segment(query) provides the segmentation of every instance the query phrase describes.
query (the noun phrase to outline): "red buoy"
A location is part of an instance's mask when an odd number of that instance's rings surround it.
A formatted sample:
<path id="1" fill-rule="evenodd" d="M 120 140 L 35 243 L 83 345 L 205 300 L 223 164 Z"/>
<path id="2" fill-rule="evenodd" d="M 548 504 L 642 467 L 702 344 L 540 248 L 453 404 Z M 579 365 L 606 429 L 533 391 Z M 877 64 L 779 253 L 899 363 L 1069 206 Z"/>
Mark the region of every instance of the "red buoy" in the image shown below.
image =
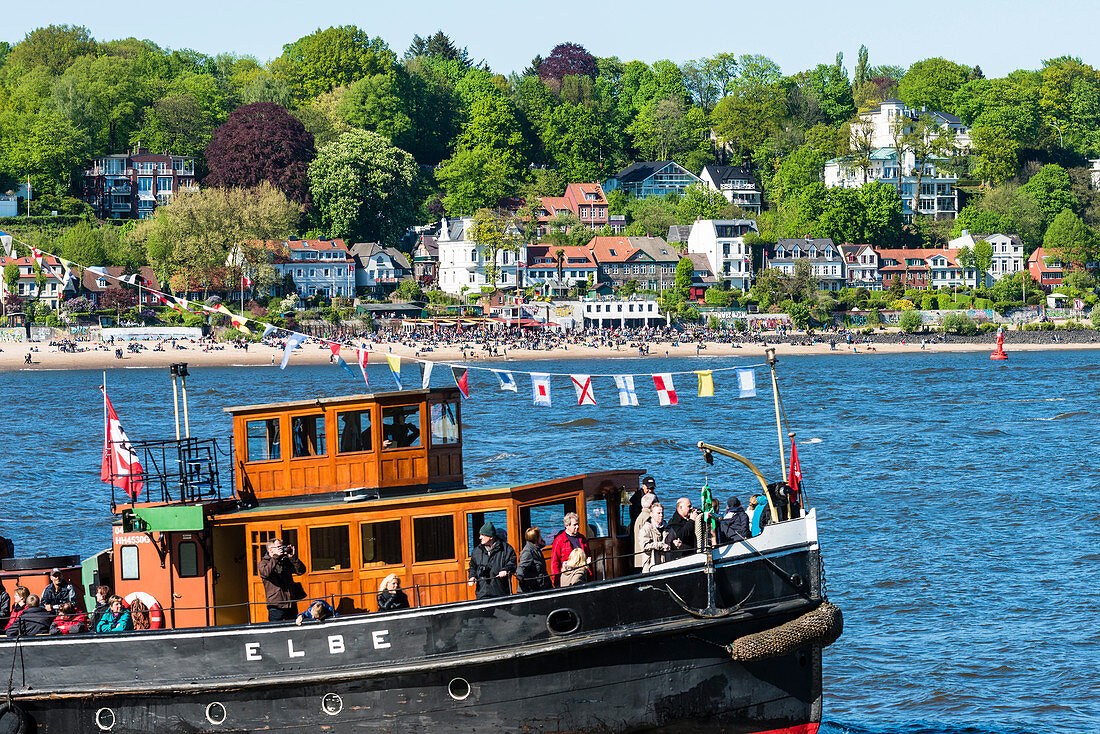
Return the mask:
<path id="1" fill-rule="evenodd" d="M 990 358 L 992 360 L 1007 360 L 1007 355 L 1004 350 L 1003 346 L 1004 338 L 1003 327 L 998 329 L 997 336 L 997 347 L 995 351 L 991 353 Z"/>

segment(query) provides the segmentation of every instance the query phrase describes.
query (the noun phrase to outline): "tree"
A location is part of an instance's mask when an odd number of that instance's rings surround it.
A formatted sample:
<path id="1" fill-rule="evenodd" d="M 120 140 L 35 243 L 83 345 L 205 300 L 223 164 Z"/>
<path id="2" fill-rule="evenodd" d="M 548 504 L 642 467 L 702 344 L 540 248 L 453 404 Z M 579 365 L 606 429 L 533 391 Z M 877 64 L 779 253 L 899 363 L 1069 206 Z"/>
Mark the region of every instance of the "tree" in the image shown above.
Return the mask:
<path id="1" fill-rule="evenodd" d="M 97 150 L 123 150 L 129 144 L 131 132 L 137 129 L 143 108 L 154 99 L 151 85 L 137 62 L 125 58 L 106 56 L 83 56 L 76 59 L 52 85 L 50 105 L 59 114 L 85 133 Z"/>
<path id="2" fill-rule="evenodd" d="M 766 57 L 757 55 L 744 55 L 739 58 L 740 74 L 729 90 L 729 94 L 719 101 L 712 116 L 715 131 L 721 141 L 730 146 L 737 157 L 749 152 L 764 142 L 769 136 L 778 132 L 780 123 L 787 113 L 787 95 L 782 83 L 783 78 L 779 66 Z"/>
<path id="3" fill-rule="evenodd" d="M 42 67 L 54 75 L 60 75 L 78 56 L 95 56 L 98 46 L 87 27 L 62 24 L 38 28 L 26 34 L 25 39 L 11 49 L 6 61 L 14 77 L 38 67 Z"/>
<path id="4" fill-rule="evenodd" d="M 286 109 L 273 103 L 262 102 L 243 106 L 234 111 L 225 122 L 214 131 L 212 139 L 205 152 L 210 171 L 204 182 L 207 186 L 230 187 L 250 187 L 265 181 L 279 189 L 289 198 L 302 204 L 310 202 L 308 173 L 309 165 L 315 156 L 314 139 L 299 120 L 288 113 Z"/>
<path id="5" fill-rule="evenodd" d="M 507 251 L 517 255 L 522 245 L 522 235 L 515 217 L 502 211 L 494 211 L 487 209 L 481 209 L 474 215 L 469 236 L 482 250 L 482 256 L 485 262 L 486 278 L 496 287 L 499 277 L 498 253 Z"/>
<path id="6" fill-rule="evenodd" d="M 939 125 L 930 114 L 922 113 L 913 120 L 910 132 L 906 133 L 904 143 L 913 156 L 914 160 L 913 176 L 915 177 L 913 213 L 918 215 L 920 208 L 921 186 L 925 172 L 926 165 L 935 160 L 947 157 L 954 149 L 954 134 L 950 129 Z M 903 167 L 899 158 L 899 170 Z M 903 180 L 899 172 L 899 183 Z"/>
<path id="7" fill-rule="evenodd" d="M 457 62 L 464 67 L 468 68 L 472 64 L 466 47 L 459 49 L 453 42 L 448 35 L 437 29 L 435 33 L 423 38 L 418 35 L 414 35 L 413 39 L 405 53 L 404 58 L 408 60 L 419 57 L 424 57 Z"/>
<path id="8" fill-rule="evenodd" d="M 1015 176 L 1018 166 L 1018 156 L 1020 145 L 1014 140 L 999 133 L 995 127 L 977 126 L 971 129 L 972 148 L 976 164 L 973 174 L 985 184 L 993 184 L 1002 183 Z"/>
<path id="9" fill-rule="evenodd" d="M 1051 224 L 1055 218 L 1065 209 L 1076 210 L 1077 202 L 1072 193 L 1072 185 L 1068 174 L 1065 169 L 1056 164 L 1049 164 L 1044 166 L 1020 189 L 1032 198 L 1042 214 L 1046 225 Z"/>
<path id="10" fill-rule="evenodd" d="M 587 76 L 593 78 L 597 76 L 598 70 L 595 58 L 581 45 L 574 43 L 561 43 L 554 47 L 549 56 L 539 64 L 537 72 L 540 79 L 551 86 L 559 88 L 565 76 Z"/>
<path id="11" fill-rule="evenodd" d="M 698 219 L 713 219 L 720 218 L 721 213 L 728 203 L 722 193 L 711 188 L 705 184 L 701 183 L 689 185 L 677 204 L 677 218 L 680 224 L 689 224 L 694 222 Z"/>
<path id="12" fill-rule="evenodd" d="M 556 263 L 557 277 L 558 283 L 560 286 L 563 282 L 563 269 L 565 253 L 565 250 L 560 248 L 555 251 L 554 255 Z"/>
<path id="13" fill-rule="evenodd" d="M 853 86 L 857 87 L 863 84 L 869 80 L 868 50 L 866 46 L 861 44 L 858 53 L 857 60 L 857 64 L 854 71 Z"/>
<path id="14" fill-rule="evenodd" d="M 870 118 L 860 117 L 858 121 L 851 126 L 851 147 L 854 158 L 853 162 L 856 168 L 863 172 L 863 181 L 865 185 L 872 165 L 871 156 L 875 149 L 874 142 L 874 125 Z"/>
<path id="15" fill-rule="evenodd" d="M 448 212 L 452 214 L 467 213 L 480 208 L 495 208 L 503 197 L 513 194 L 525 177 L 527 166 L 527 149 L 522 127 L 513 104 L 501 95 L 491 93 L 474 101 L 470 109 L 469 119 L 459 140 L 457 150 L 438 170 L 437 177 L 447 193 L 444 200 Z"/>
<path id="16" fill-rule="evenodd" d="M 414 221 L 417 211 L 415 189 L 417 170 L 415 160 L 406 152 L 391 145 L 387 139 L 374 132 L 353 130 L 342 135 L 334 142 L 322 147 L 309 167 L 310 190 L 321 226 L 329 236 L 350 238 L 359 241 L 376 241 L 395 246 Z"/>
<path id="17" fill-rule="evenodd" d="M 898 323 L 900 330 L 906 334 L 911 334 L 915 333 L 923 328 L 923 321 L 919 312 L 914 309 L 908 309 L 903 312 L 900 317 Z"/>
<path id="18" fill-rule="evenodd" d="M 396 297 L 405 301 L 418 301 L 422 300 L 424 294 L 422 289 L 415 279 L 407 278 L 400 282 L 394 292 Z"/>
<path id="19" fill-rule="evenodd" d="M 965 245 L 957 249 L 956 260 L 965 273 L 968 270 L 974 271 L 975 287 L 978 287 L 977 263 L 973 248 L 969 246 Z"/>
<path id="20" fill-rule="evenodd" d="M 820 182 L 825 162 L 824 158 L 810 146 L 803 145 L 784 159 L 780 164 L 771 182 L 771 188 L 769 192 L 771 200 L 778 204 L 800 193 L 802 189 L 811 184 Z"/>
<path id="21" fill-rule="evenodd" d="M 898 90 L 899 98 L 913 109 L 920 110 L 926 107 L 929 111 L 954 112 L 953 97 L 955 92 L 969 80 L 971 68 L 942 58 L 929 58 L 912 64 L 901 80 Z"/>
<path id="22" fill-rule="evenodd" d="M 67 120 L 50 111 L 43 111 L 37 114 L 6 111 L 0 113 L 0 168 L 16 181 L 24 181 L 30 178 L 33 191 L 42 194 L 51 193 L 64 196 L 69 190 L 73 176 L 92 149 L 88 136 Z"/>
<path id="23" fill-rule="evenodd" d="M 992 266 L 992 259 L 993 253 L 991 243 L 985 240 L 980 240 L 975 243 L 973 250 L 973 258 L 976 274 L 975 281 L 975 285 L 979 286 L 979 275 L 983 286 L 985 277 Z"/>
<path id="24" fill-rule="evenodd" d="M 1097 235 L 1071 210 L 1066 209 L 1057 215 L 1044 234 L 1044 248 L 1048 255 L 1070 266 L 1082 267 L 1100 258 Z"/>
<path id="25" fill-rule="evenodd" d="M 19 267 L 14 259 L 10 259 L 5 265 L 3 269 L 3 279 L 5 286 L 4 311 L 4 315 L 7 316 L 7 304 L 9 299 L 15 296 L 18 286 L 20 271 Z"/>
<path id="26" fill-rule="evenodd" d="M 190 290 L 192 286 L 204 291 L 220 285 L 219 276 L 224 277 L 224 268 L 231 249 L 251 240 L 283 239 L 295 231 L 299 215 L 298 207 L 288 200 L 283 193 L 265 182 L 251 189 L 234 188 L 230 189 L 206 188 L 196 192 L 178 192 L 168 205 L 157 207 L 153 218 L 142 221 L 133 232 L 134 240 L 145 245 L 149 260 L 162 281 L 168 281 L 171 275 Z"/>
<path id="27" fill-rule="evenodd" d="M 362 30 L 351 24 L 317 31 L 284 46 L 283 54 L 272 63 L 274 75 L 290 84 L 296 101 L 302 102 L 341 86 L 346 86 L 366 76 L 382 73 L 396 63 L 396 56 L 381 38 L 371 38 Z"/>

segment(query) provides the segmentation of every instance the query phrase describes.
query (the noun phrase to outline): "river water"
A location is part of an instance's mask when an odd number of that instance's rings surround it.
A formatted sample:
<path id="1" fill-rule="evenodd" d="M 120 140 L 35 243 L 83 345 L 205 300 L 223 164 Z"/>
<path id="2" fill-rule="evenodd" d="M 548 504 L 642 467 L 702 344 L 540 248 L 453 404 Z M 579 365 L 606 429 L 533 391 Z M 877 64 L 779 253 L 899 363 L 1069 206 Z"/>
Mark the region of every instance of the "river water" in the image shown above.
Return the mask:
<path id="1" fill-rule="evenodd" d="M 785 357 L 779 365 L 780 381 L 811 504 L 817 507 L 830 596 L 845 612 L 845 635 L 825 653 L 825 734 L 1086 732 L 1100 730 L 1100 628 L 1095 589 L 1100 559 L 1100 434 L 1100 352 L 1014 353 L 1007 363 L 992 363 L 985 354 Z M 680 406 L 660 408 L 647 373 L 751 364 L 751 359 L 670 360 L 650 358 L 575 362 L 510 363 L 517 369 L 554 372 L 635 373 L 640 407 L 619 407 L 611 377 L 593 378 L 598 407 L 579 407 L 567 378 L 553 379 L 553 408 L 531 407 L 529 379 L 518 374 L 519 394 L 500 392 L 494 375 L 470 370 L 471 398 L 463 404 L 465 477 L 471 486 L 556 476 L 612 467 L 645 468 L 656 476 L 660 497 L 697 496 L 707 469 L 694 445 L 699 439 L 728 446 L 757 460 L 771 478 L 778 475 L 777 438 L 766 368 L 757 367 L 758 397 L 738 399 L 732 372 L 715 373 L 716 397 L 697 398 L 694 375 L 676 376 Z M 101 372 L 0 371 L 0 434 L 5 442 L 0 534 L 14 539 L 18 556 L 40 552 L 89 554 L 109 545 L 109 487 L 97 481 L 102 429 Z M 336 367 L 273 368 L 195 369 L 189 380 L 192 435 L 229 438 L 224 406 L 356 393 L 362 386 Z M 108 391 L 131 439 L 168 438 L 173 433 L 171 386 L 166 370 L 118 369 L 107 372 Z M 710 485 L 723 500 L 734 492 L 746 501 L 752 476 L 718 464 L 710 470 Z M 393 382 L 384 366 L 370 368 L 372 386 L 388 390 Z M 432 384 L 443 384 L 451 375 L 439 367 Z M 419 381 L 407 368 L 407 383 Z"/>

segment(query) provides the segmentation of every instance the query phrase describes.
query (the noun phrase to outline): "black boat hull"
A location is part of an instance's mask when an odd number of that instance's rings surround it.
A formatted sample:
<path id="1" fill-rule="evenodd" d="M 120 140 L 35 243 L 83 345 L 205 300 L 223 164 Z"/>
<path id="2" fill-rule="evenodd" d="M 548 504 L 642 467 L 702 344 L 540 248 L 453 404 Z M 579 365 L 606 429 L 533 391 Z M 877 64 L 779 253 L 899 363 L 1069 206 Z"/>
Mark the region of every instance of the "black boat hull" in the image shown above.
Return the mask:
<path id="1" fill-rule="evenodd" d="M 14 662 L 13 700 L 44 734 L 90 731 L 135 732 L 321 731 L 332 732 L 624 732 L 685 729 L 722 732 L 808 731 L 821 717 L 821 649 L 811 642 L 788 654 L 749 663 L 734 662 L 724 647 L 739 637 L 775 627 L 815 608 L 821 601 L 819 562 L 812 516 L 768 530 L 772 539 L 762 551 L 719 551 L 715 579 L 725 615 L 708 619 L 683 608 L 705 606 L 708 596 L 701 556 L 683 560 L 660 572 L 544 593 L 342 619 L 311 626 L 273 625 L 31 640 L 0 644 L 0 662 Z"/>

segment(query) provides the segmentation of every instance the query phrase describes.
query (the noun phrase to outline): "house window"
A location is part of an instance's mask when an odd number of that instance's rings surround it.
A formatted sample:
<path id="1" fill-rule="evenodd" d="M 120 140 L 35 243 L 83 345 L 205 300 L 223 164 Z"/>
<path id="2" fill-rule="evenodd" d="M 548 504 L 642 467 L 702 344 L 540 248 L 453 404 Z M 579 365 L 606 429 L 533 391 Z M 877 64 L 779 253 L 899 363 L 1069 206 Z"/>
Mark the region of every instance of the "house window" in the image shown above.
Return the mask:
<path id="1" fill-rule="evenodd" d="M 420 563 L 444 560 L 455 559 L 454 527 L 454 518 L 450 515 L 443 516 L 414 518 L 413 523 L 414 545 L 414 562 Z"/>
<path id="2" fill-rule="evenodd" d="M 314 572 L 338 570 L 346 570 L 351 568 L 350 553 L 350 534 L 348 525 L 310 528 L 309 534 L 310 544 L 310 570 Z"/>
<path id="3" fill-rule="evenodd" d="M 361 549 L 363 566 L 394 565 L 403 563 L 401 532 L 401 524 L 399 520 L 361 523 Z"/>
<path id="4" fill-rule="evenodd" d="M 158 177 L 157 182 L 157 188 L 158 192 L 172 192 L 172 177 Z"/>

